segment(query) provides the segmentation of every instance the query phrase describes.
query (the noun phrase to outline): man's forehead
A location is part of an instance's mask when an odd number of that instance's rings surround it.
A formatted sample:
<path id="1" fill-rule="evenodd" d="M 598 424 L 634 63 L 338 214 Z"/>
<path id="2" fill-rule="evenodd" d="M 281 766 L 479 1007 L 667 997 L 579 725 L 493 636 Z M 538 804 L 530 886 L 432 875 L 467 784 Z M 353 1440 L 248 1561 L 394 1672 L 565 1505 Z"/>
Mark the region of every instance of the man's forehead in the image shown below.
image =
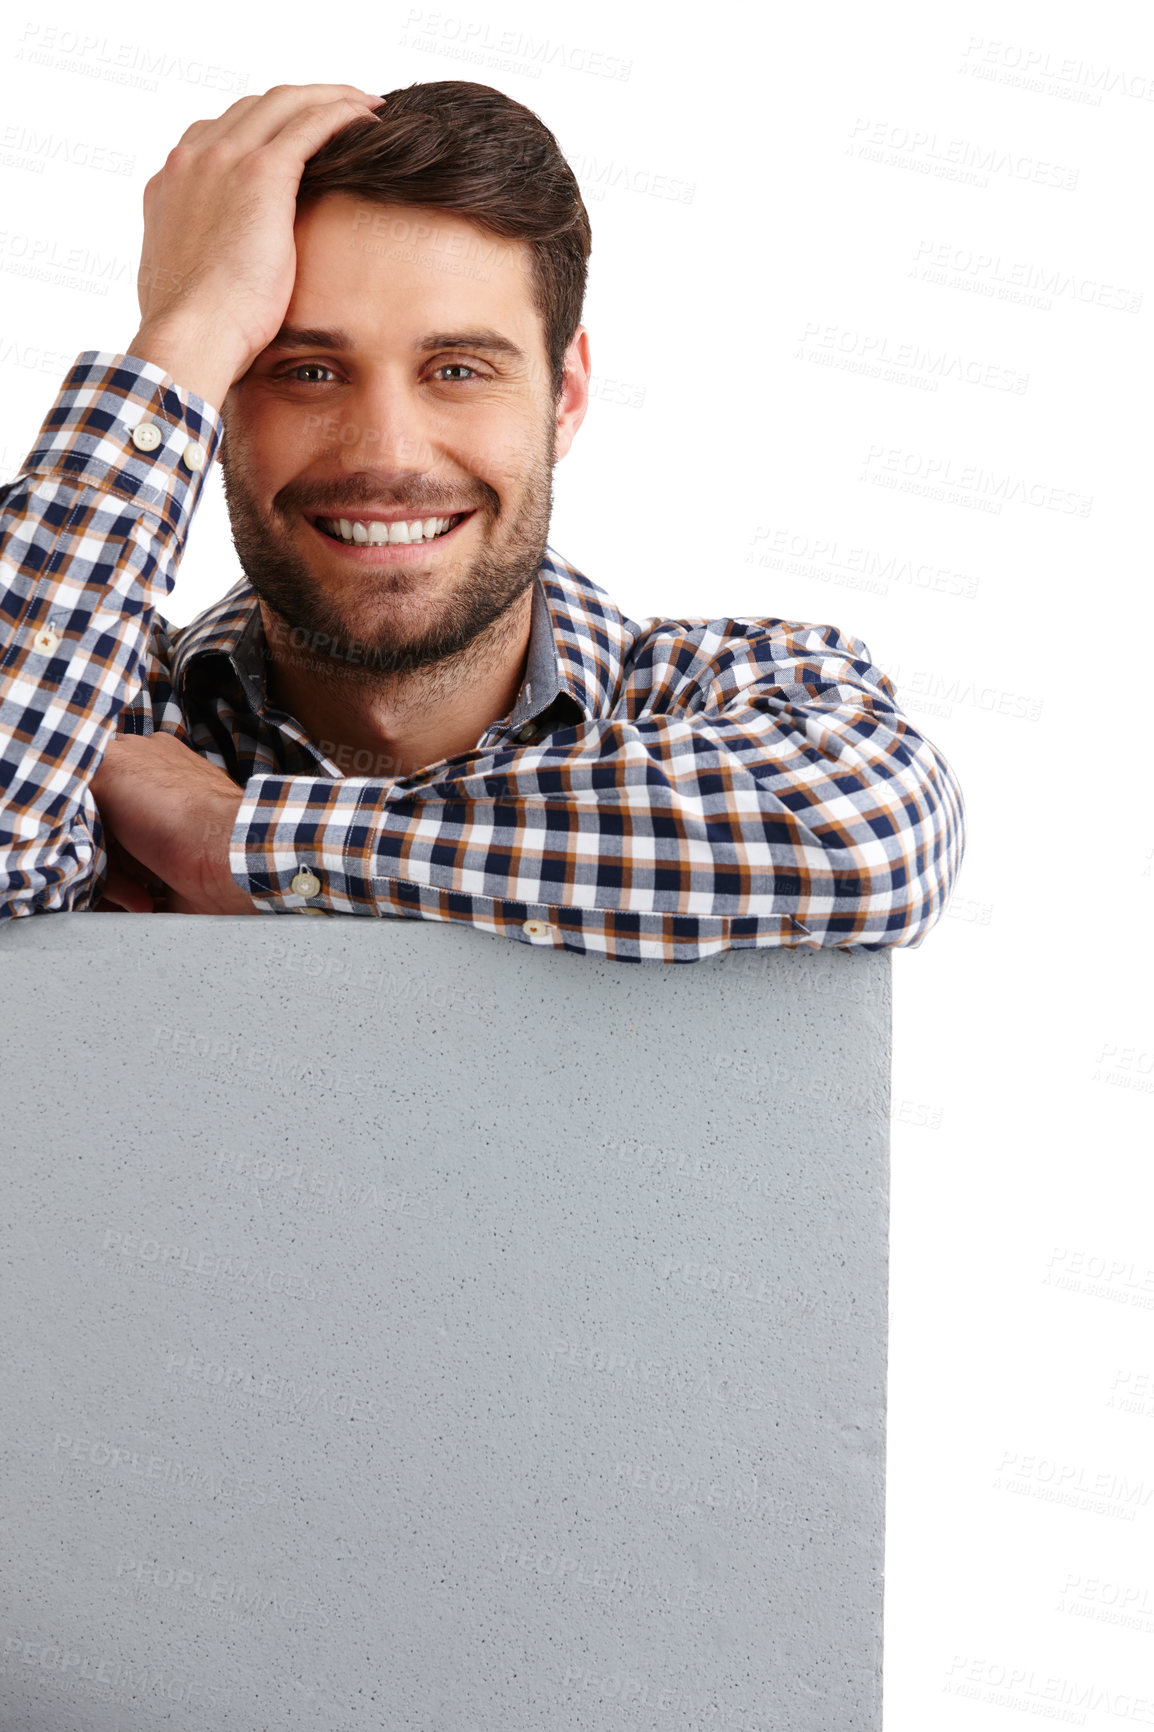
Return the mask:
<path id="1" fill-rule="evenodd" d="M 530 249 L 525 241 L 496 234 L 462 214 L 433 207 L 401 203 L 384 203 L 345 193 L 334 193 L 298 206 L 296 221 L 298 238 L 315 228 L 370 257 L 388 258 L 392 247 L 407 253 L 445 254 L 493 269 L 529 273 Z"/>
<path id="2" fill-rule="evenodd" d="M 354 333 L 365 321 L 353 311 L 372 312 L 383 303 L 420 300 L 421 347 L 477 346 L 459 339 L 473 335 L 494 354 L 516 361 L 532 343 L 538 320 L 532 289 L 529 244 L 492 234 L 462 216 L 421 206 L 377 203 L 335 193 L 298 210 L 296 231 L 298 271 L 284 325 L 296 334 L 309 330 L 340 333 L 344 341 L 314 344 L 319 347 L 355 347 Z M 288 340 L 273 339 L 276 347 L 289 347 Z"/>

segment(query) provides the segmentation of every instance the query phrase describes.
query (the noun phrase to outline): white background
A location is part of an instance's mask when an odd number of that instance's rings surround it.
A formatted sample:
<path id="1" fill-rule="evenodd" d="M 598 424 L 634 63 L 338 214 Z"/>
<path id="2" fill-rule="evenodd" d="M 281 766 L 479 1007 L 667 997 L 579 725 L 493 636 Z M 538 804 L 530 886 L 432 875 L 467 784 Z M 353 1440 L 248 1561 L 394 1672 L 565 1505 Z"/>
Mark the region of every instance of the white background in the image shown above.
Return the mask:
<path id="1" fill-rule="evenodd" d="M 918 951 L 895 951 L 892 1304 L 886 1635 L 886 1732 L 1047 1723 L 1154 1726 L 1154 1286 L 1150 1170 L 1154 1043 L 1149 987 L 1154 876 L 1148 672 L 1154 16 L 1132 4 L 742 8 L 500 3 L 492 14 L 387 4 L 277 10 L 274 28 L 225 0 L 178 8 L 136 4 L 15 8 L 4 35 L 0 472 L 16 472 L 68 366 L 82 348 L 124 349 L 135 330 L 141 191 L 185 126 L 273 83 L 348 80 L 376 90 L 453 77 L 492 83 L 540 113 L 578 173 L 595 233 L 586 310 L 596 389 L 586 422 L 556 476 L 552 544 L 636 617 L 737 613 L 832 623 L 863 638 L 908 711 L 957 769 L 968 806 L 968 851 L 950 910 Z M 167 615 L 182 624 L 220 596 L 239 575 L 214 474 Z"/>

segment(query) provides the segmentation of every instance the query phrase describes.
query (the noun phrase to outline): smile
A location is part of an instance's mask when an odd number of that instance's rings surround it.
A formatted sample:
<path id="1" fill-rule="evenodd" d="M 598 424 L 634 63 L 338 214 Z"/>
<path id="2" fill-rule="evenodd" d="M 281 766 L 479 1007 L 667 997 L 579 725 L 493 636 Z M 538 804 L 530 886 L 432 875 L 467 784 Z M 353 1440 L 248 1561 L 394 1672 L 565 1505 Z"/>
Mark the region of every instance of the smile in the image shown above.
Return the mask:
<path id="1" fill-rule="evenodd" d="M 408 546 L 438 539 L 452 532 L 470 513 L 460 513 L 449 516 L 431 516 L 423 519 L 384 521 L 376 519 L 359 519 L 319 517 L 314 519 L 315 527 L 330 538 L 348 545 L 371 545 Z"/>

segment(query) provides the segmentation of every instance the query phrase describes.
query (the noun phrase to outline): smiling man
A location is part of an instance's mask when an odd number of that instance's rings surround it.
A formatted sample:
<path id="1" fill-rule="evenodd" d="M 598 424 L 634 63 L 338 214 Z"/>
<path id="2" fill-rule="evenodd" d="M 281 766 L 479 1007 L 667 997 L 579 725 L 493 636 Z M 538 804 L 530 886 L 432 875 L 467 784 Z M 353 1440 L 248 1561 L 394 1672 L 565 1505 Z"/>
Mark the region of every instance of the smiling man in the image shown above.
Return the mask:
<path id="1" fill-rule="evenodd" d="M 488 237 L 484 269 L 469 277 L 445 271 L 445 262 L 479 253 L 477 228 L 459 218 L 397 206 L 373 207 L 339 193 L 306 204 L 295 221 L 297 272 L 285 325 L 229 395 L 224 482 L 235 542 L 247 578 L 259 597 L 278 699 L 316 738 L 335 740 L 400 775 L 472 748 L 496 713 L 508 713 L 517 698 L 530 630 L 532 587 L 545 557 L 552 502 L 552 463 L 566 450 L 586 405 L 587 338 L 579 334 L 567 408 L 557 424 L 540 324 L 527 293 L 523 242 Z M 327 436 L 337 441 L 317 465 Z M 322 650 L 303 657 L 293 643 Z"/>
<path id="2" fill-rule="evenodd" d="M 942 913 L 962 856 L 963 801 L 949 765 L 906 718 L 863 642 L 830 626 L 770 618 L 629 621 L 604 592 L 548 545 L 553 465 L 565 455 L 587 410 L 590 358 L 581 316 L 591 238 L 585 206 L 552 133 L 526 108 L 485 85 L 445 81 L 374 96 L 347 86 L 282 86 L 190 127 L 146 189 L 140 327 L 124 353 L 82 353 L 0 509 L 5 646 L 0 664 L 2 916 L 84 908 L 203 913 L 338 913 L 464 921 L 514 939 L 637 960 L 689 961 L 734 946 L 916 946 Z M 243 579 L 179 632 L 161 618 L 206 475 L 218 454 Z"/>

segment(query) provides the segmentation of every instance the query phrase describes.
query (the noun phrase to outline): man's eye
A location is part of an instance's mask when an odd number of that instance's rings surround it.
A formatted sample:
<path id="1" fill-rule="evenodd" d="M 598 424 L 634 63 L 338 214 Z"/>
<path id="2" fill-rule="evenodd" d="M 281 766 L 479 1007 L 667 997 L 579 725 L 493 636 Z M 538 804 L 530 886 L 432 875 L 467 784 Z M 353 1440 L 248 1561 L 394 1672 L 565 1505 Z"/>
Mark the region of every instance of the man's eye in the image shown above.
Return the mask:
<path id="1" fill-rule="evenodd" d="M 281 378 L 296 378 L 300 375 L 307 373 L 324 373 L 331 374 L 332 369 L 318 363 L 302 363 L 280 375 Z M 300 382 L 324 382 L 316 380 L 303 380 Z"/>
<path id="2" fill-rule="evenodd" d="M 334 377 L 333 369 L 322 363 L 300 363 L 279 374 L 278 378 L 307 383 L 325 383 Z M 463 374 L 472 379 L 479 379 L 483 376 L 465 363 L 444 363 L 435 370 L 435 376 L 448 373 L 459 375 L 446 381 L 451 383 L 468 381 L 458 376 Z"/>

